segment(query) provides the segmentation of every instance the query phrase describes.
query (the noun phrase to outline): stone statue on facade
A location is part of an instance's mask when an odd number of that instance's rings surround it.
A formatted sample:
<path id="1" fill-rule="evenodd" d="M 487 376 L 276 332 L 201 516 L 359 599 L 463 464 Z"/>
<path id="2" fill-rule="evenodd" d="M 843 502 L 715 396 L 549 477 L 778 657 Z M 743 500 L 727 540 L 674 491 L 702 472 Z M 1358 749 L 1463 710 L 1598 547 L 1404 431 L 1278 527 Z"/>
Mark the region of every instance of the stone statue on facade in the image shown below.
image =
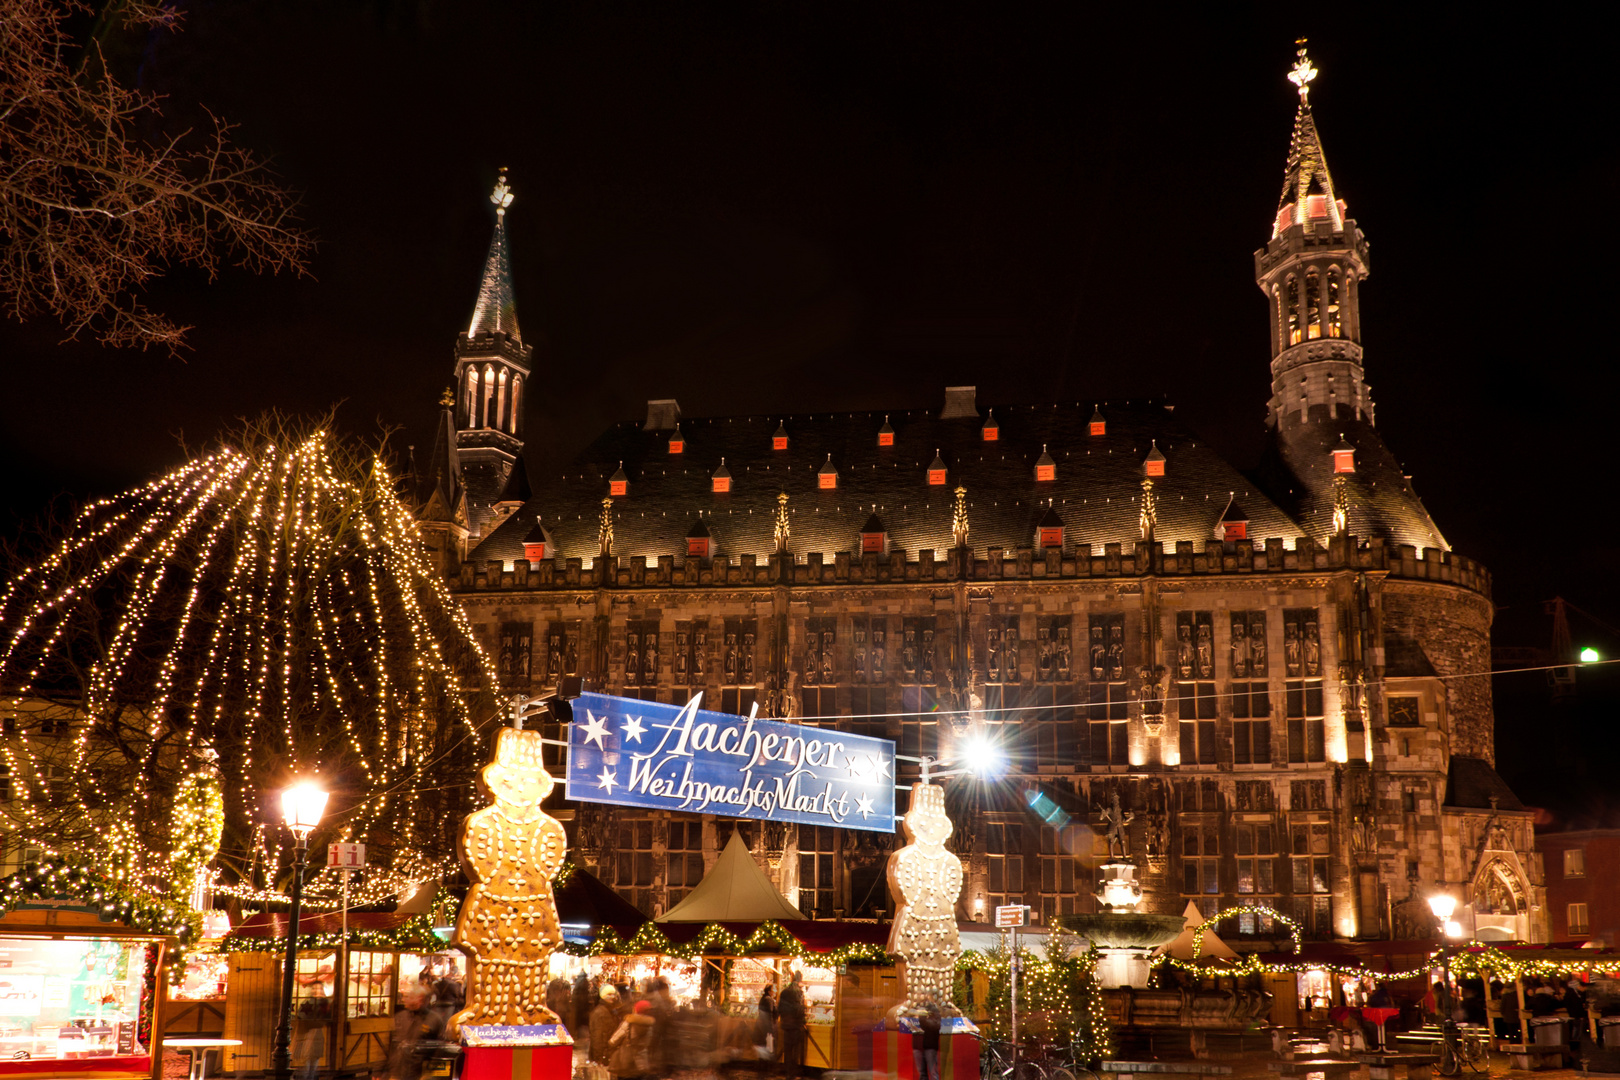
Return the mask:
<path id="1" fill-rule="evenodd" d="M 1118 790 L 1111 792 L 1110 805 L 1102 811 L 1101 822 L 1106 828 L 1110 856 L 1118 856 L 1123 858 L 1128 856 L 1128 840 L 1124 829 L 1135 817 L 1134 812 L 1122 811 Z"/>

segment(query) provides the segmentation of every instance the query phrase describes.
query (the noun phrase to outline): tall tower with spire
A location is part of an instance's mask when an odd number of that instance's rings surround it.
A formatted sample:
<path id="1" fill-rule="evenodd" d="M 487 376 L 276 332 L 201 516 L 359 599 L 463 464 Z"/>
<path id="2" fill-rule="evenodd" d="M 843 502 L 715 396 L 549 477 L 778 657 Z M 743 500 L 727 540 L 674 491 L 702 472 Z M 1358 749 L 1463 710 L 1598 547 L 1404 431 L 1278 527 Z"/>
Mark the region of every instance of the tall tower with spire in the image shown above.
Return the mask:
<path id="1" fill-rule="evenodd" d="M 496 210 L 496 223 L 469 328 L 459 336 L 455 348 L 455 446 L 467 500 L 468 525 L 474 540 L 483 535 L 515 472 L 522 477 L 523 419 L 530 373 L 531 348 L 523 343 L 516 315 L 508 240 L 503 217 L 514 199 L 504 168 L 489 198 Z"/>
<path id="2" fill-rule="evenodd" d="M 1301 40 L 1289 78 L 1299 95 L 1280 198 L 1267 244 L 1254 253 L 1256 281 L 1267 299 L 1270 316 L 1271 393 L 1267 417 L 1283 467 L 1277 492 L 1318 540 L 1334 532 L 1335 503 L 1350 498 L 1345 528 L 1361 537 L 1382 536 L 1387 542 L 1446 550 L 1447 545 L 1395 459 L 1375 431 L 1375 408 L 1364 374 L 1359 294 L 1369 269 L 1367 241 L 1333 183 L 1308 96 L 1317 72 Z M 1358 473 L 1348 493 L 1342 478 L 1335 491 L 1333 449 L 1343 444 L 1353 451 Z"/>

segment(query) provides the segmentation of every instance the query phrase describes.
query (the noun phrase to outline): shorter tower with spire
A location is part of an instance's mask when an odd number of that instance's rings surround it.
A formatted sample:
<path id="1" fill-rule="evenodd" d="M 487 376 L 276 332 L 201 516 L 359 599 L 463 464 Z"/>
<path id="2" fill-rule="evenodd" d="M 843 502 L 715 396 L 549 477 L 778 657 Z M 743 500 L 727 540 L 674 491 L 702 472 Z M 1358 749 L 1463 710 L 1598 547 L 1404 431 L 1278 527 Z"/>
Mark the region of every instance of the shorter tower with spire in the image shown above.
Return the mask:
<path id="1" fill-rule="evenodd" d="M 466 489 L 469 526 L 474 540 L 492 530 L 490 522 L 522 454 L 532 348 L 524 344 L 516 316 L 509 247 L 504 218 L 514 198 L 503 169 L 490 197 L 497 219 L 469 329 L 459 336 L 455 348 L 455 444 Z"/>

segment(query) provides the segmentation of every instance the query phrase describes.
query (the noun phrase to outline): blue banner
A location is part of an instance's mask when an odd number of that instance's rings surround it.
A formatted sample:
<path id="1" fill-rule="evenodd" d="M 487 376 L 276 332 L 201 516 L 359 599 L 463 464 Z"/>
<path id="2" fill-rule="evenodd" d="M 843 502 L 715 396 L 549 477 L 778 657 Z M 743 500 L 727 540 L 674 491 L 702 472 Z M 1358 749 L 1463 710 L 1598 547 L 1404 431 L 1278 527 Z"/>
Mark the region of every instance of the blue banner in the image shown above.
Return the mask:
<path id="1" fill-rule="evenodd" d="M 894 830 L 894 742 L 866 736 L 701 710 L 699 693 L 685 707 L 586 692 L 574 701 L 568 741 L 567 795 L 571 800 L 886 832 Z"/>

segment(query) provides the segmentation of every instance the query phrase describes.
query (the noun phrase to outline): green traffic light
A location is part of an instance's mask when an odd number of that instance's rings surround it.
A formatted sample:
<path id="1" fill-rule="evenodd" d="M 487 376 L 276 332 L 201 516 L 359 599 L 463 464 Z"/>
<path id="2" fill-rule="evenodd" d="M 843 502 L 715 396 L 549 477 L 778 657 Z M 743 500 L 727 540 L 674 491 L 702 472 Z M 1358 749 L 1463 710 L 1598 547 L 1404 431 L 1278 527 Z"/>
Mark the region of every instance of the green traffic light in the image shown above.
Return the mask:
<path id="1" fill-rule="evenodd" d="M 1580 659 L 1581 663 L 1589 663 L 1598 662 L 1601 658 L 1597 650 L 1593 648 L 1588 647 L 1581 650 Z"/>

